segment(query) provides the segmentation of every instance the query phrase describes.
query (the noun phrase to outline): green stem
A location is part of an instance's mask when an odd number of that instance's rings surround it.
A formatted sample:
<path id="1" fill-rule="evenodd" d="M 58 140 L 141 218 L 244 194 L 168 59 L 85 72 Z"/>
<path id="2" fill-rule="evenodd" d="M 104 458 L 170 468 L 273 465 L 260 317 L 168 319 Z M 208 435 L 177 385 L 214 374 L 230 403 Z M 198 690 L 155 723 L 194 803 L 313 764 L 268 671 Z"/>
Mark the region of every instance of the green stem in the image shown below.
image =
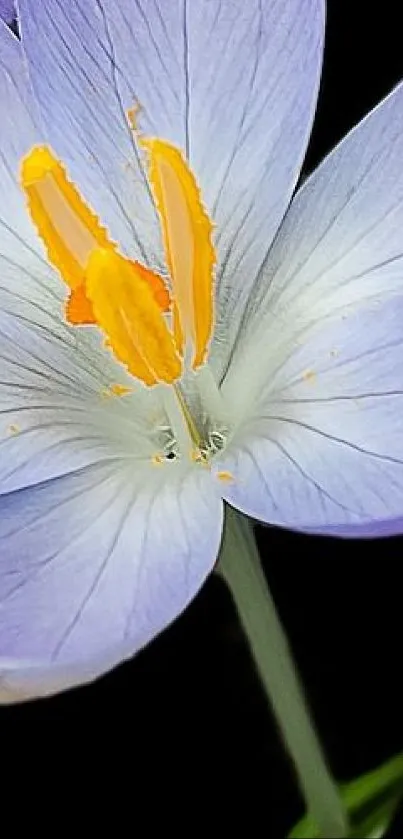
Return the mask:
<path id="1" fill-rule="evenodd" d="M 303 690 L 295 669 L 289 647 L 263 573 L 251 525 L 245 517 L 227 506 L 224 536 L 219 560 L 216 570 L 226 582 L 231 592 L 254 659 L 286 746 L 294 764 L 300 787 L 305 799 L 308 812 L 315 821 L 323 836 L 329 839 L 344 839 L 348 834 L 347 818 L 336 787 L 328 768 L 308 710 Z"/>

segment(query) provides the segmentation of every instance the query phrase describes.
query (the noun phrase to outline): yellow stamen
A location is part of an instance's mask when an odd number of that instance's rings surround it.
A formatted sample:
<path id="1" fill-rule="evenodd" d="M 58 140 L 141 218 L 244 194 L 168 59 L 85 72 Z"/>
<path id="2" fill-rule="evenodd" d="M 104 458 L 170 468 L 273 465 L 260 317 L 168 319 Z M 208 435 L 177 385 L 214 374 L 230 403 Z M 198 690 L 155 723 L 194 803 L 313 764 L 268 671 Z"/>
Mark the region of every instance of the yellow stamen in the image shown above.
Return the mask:
<path id="1" fill-rule="evenodd" d="M 84 279 L 86 266 L 93 249 L 98 248 L 116 250 L 117 246 L 110 238 L 97 217 L 85 202 L 74 184 L 68 178 L 65 168 L 47 146 L 34 147 L 22 161 L 21 172 L 21 182 L 28 199 L 28 209 L 42 239 L 46 245 L 49 259 L 60 272 L 63 279 L 72 291 L 66 307 L 66 315 L 69 322 L 76 325 L 94 323 L 91 307 L 85 293 Z M 169 294 L 161 277 L 138 263 L 132 262 L 135 271 L 143 273 L 153 290 L 155 298 L 163 312 L 170 308 Z"/>
<path id="2" fill-rule="evenodd" d="M 97 324 L 92 305 L 86 294 L 85 281 L 82 284 L 71 290 L 66 304 L 65 311 L 66 320 L 72 325 L 90 325 Z M 153 294 L 155 301 L 162 311 L 168 311 L 170 307 L 170 297 L 161 277 L 150 270 L 145 268 L 139 263 L 130 260 L 126 260 L 128 266 L 131 266 L 137 275 L 141 275 L 148 284 Z"/>
<path id="3" fill-rule="evenodd" d="M 174 300 L 172 310 L 172 323 L 174 339 L 177 350 L 182 357 L 184 353 L 184 337 L 182 329 L 179 315 L 178 308 L 176 301 Z"/>
<path id="4" fill-rule="evenodd" d="M 160 214 L 168 266 L 171 272 L 174 296 L 172 301 L 162 278 L 148 268 L 122 256 L 95 214 L 85 202 L 74 184 L 69 180 L 64 166 L 47 146 L 34 147 L 21 162 L 21 183 L 27 198 L 28 209 L 47 250 L 49 260 L 59 271 L 71 291 L 65 309 L 66 320 L 73 325 L 97 325 L 104 331 L 105 343 L 132 374 L 148 385 L 162 383 L 174 384 L 182 373 L 182 358 L 190 341 L 193 349 L 193 367 L 199 367 L 204 360 L 211 334 L 213 317 L 212 282 L 215 254 L 211 241 L 212 225 L 202 205 L 199 188 L 194 177 L 178 149 L 165 141 L 140 139 L 149 156 L 151 183 Z M 182 407 L 191 441 L 198 441 L 198 432 L 184 403 Z M 135 132 L 137 109 L 128 111 L 129 123 Z M 169 322 L 161 315 L 172 307 L 172 314 Z"/>
<path id="5" fill-rule="evenodd" d="M 92 305 L 87 296 L 84 282 L 82 284 L 71 290 L 65 307 L 65 312 L 66 320 L 72 325 L 89 325 L 97 323 L 94 314 Z"/>
<path id="6" fill-rule="evenodd" d="M 86 271 L 86 293 L 92 304 L 97 323 L 106 334 L 109 345 L 118 359 L 126 365 L 129 372 L 149 385 L 164 382 L 171 384 L 180 377 L 182 370 L 182 362 L 177 353 L 173 338 L 162 315 L 161 310 L 145 277 L 144 270 L 137 272 L 133 263 L 109 249 L 97 249 L 91 254 Z"/>
<path id="7" fill-rule="evenodd" d="M 148 285 L 158 306 L 163 312 L 167 312 L 170 308 L 171 304 L 170 296 L 168 291 L 161 276 L 137 262 L 132 260 L 127 259 L 126 262 L 133 270 L 136 276 L 140 276 Z"/>
<path id="8" fill-rule="evenodd" d="M 167 142 L 156 139 L 141 139 L 140 143 L 148 154 L 150 182 L 161 219 L 167 262 L 171 274 L 173 290 L 176 306 L 174 310 L 174 331 L 176 335 L 183 335 L 191 340 L 193 347 L 193 367 L 198 368 L 205 359 L 213 325 L 213 273 L 216 257 L 211 239 L 213 226 L 202 204 L 199 188 L 195 178 L 179 150 Z M 179 315 L 180 325 L 175 323 Z"/>
<path id="9" fill-rule="evenodd" d="M 49 260 L 60 272 L 64 281 L 74 290 L 83 283 L 85 268 L 92 250 L 96 247 L 116 249 L 116 244 L 112 242 L 97 217 L 83 200 L 73 183 L 68 180 L 65 168 L 46 145 L 33 148 L 22 161 L 21 170 L 21 183 L 28 200 L 28 209 L 47 250 Z"/>

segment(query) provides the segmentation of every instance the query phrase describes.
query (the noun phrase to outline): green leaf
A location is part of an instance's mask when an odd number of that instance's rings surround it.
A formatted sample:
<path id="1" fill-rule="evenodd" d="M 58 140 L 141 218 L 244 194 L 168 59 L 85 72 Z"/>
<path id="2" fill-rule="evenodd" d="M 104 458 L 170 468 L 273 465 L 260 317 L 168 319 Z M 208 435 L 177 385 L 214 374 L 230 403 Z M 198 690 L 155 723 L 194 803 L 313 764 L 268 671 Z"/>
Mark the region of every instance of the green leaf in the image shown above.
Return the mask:
<path id="1" fill-rule="evenodd" d="M 396 756 L 380 767 L 346 784 L 340 786 L 341 797 L 348 813 L 351 827 L 348 839 L 376 839 L 383 836 L 388 827 L 403 796 L 403 753 Z M 321 839 L 319 830 L 310 816 L 306 816 L 294 826 L 289 835 L 289 839 Z"/>

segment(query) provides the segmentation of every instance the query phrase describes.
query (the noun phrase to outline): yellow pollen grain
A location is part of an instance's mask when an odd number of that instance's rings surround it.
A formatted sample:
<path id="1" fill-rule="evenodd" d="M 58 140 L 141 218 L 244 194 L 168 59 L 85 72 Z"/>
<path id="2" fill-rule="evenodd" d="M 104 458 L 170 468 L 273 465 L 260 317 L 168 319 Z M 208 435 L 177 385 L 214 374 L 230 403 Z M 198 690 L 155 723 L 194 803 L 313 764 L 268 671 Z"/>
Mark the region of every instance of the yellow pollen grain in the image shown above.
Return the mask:
<path id="1" fill-rule="evenodd" d="M 316 375 L 315 371 L 311 369 L 306 369 L 302 374 L 302 379 L 306 382 L 311 383 L 313 384 L 316 380 Z"/>
<path id="2" fill-rule="evenodd" d="M 119 397 L 123 396 L 132 392 L 132 388 L 116 383 L 102 389 L 101 394 L 102 397 L 105 398 Z"/>
<path id="3" fill-rule="evenodd" d="M 218 479 L 224 483 L 231 483 L 235 480 L 234 477 L 231 472 L 223 470 L 218 472 L 217 471 L 217 475 Z"/>
<path id="4" fill-rule="evenodd" d="M 127 109 L 126 114 L 130 129 L 135 134 L 138 130 L 138 116 L 142 109 L 141 103 L 135 103 L 133 106 Z"/>
<path id="5" fill-rule="evenodd" d="M 126 386 L 116 383 L 117 384 L 112 384 L 110 388 L 111 391 L 114 396 L 121 396 L 126 395 L 132 392 L 132 389 Z"/>
<path id="6" fill-rule="evenodd" d="M 14 435 L 19 434 L 21 430 L 20 426 L 16 424 L 10 424 L 7 430 L 9 434 Z"/>
<path id="7" fill-rule="evenodd" d="M 197 447 L 193 447 L 190 452 L 189 456 L 191 461 L 200 465 L 204 466 L 208 466 L 207 455 Z"/>
<path id="8" fill-rule="evenodd" d="M 153 465 L 161 465 L 164 463 L 164 459 L 161 455 L 157 454 L 151 458 Z"/>
<path id="9" fill-rule="evenodd" d="M 190 341 L 193 352 L 192 367 L 196 368 L 202 364 L 206 357 L 213 326 L 213 278 L 216 256 L 212 241 L 213 226 L 203 206 L 199 188 L 195 178 L 179 149 L 167 142 L 157 139 L 141 139 L 140 144 L 145 150 L 148 158 L 150 183 L 160 216 L 167 263 L 170 271 L 175 302 L 174 314 L 174 333 L 179 343 L 178 348 L 181 353 L 183 340 Z"/>

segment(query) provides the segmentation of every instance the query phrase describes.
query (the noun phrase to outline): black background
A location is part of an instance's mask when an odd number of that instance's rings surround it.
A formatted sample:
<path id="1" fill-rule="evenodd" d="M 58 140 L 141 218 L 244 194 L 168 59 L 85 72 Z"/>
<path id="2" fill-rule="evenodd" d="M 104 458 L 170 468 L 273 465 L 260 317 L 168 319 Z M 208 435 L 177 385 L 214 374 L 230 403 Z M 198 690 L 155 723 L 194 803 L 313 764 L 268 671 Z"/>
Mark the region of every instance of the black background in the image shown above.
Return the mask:
<path id="1" fill-rule="evenodd" d="M 0 710 L 1 760 L 6 769 L 4 786 L 21 792 L 21 808 L 28 788 L 41 790 L 34 813 L 46 821 L 50 805 L 62 820 L 84 799 L 95 820 L 112 812 L 114 833 L 135 833 L 197 833 L 207 817 L 210 833 L 238 828 L 243 835 L 281 838 L 302 812 L 292 773 L 255 674 L 230 600 L 219 581 L 211 578 L 185 615 L 137 658 L 95 684 L 52 699 Z M 372 768 L 403 747 L 401 663 L 401 606 L 403 599 L 400 564 L 403 539 L 363 542 L 306 537 L 258 527 L 257 535 L 268 579 L 295 654 L 331 765 L 338 779 L 348 779 Z M 304 173 L 310 172 L 325 153 L 403 76 L 402 34 L 398 1 L 369 4 L 362 0 L 329 0 L 325 65 L 317 118 Z"/>

